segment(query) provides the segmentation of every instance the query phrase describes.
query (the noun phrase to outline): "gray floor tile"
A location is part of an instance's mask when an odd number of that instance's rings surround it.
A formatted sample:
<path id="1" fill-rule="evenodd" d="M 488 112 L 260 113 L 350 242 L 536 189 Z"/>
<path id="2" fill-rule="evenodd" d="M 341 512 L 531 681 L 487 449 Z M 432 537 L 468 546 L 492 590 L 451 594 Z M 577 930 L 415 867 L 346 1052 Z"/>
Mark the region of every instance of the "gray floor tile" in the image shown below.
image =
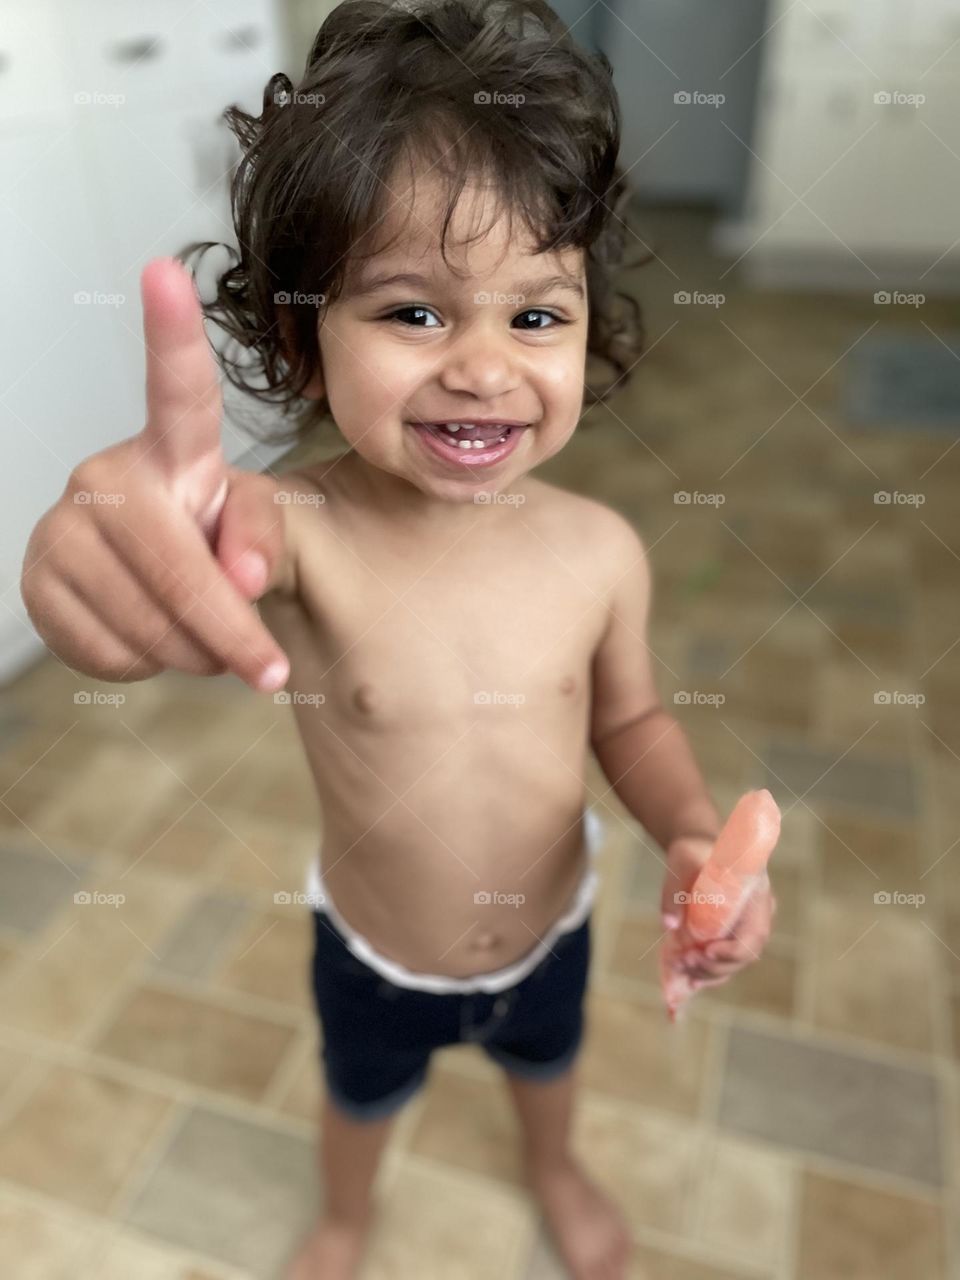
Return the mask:
<path id="1" fill-rule="evenodd" d="M 159 972 L 170 972 L 196 978 L 206 977 L 215 965 L 229 937 L 238 926 L 249 910 L 243 898 L 217 894 L 208 894 L 197 900 L 167 936 L 150 963 L 152 969 Z"/>
<path id="2" fill-rule="evenodd" d="M 914 770 L 905 759 L 867 756 L 851 751 L 845 756 L 841 748 L 825 751 L 812 747 L 774 740 L 769 744 L 764 757 L 769 779 L 764 784 L 788 804 L 792 798 L 789 793 L 784 794 L 784 786 L 810 804 L 822 802 L 854 805 L 867 810 L 913 819 L 918 813 L 917 781 Z"/>
<path id="3" fill-rule="evenodd" d="M 938 1186 L 944 1181 L 940 1140 L 941 1108 L 938 1084 L 932 1073 L 898 1067 L 853 1054 L 791 1039 L 734 1027 L 729 1042 L 718 1119 L 724 1127 L 759 1138 Z"/>
<path id="4" fill-rule="evenodd" d="M 53 914 L 71 902 L 74 894 L 82 889 L 86 868 L 81 864 L 65 859 L 59 863 L 55 857 L 33 853 L 27 854 L 14 849 L 0 847 L 0 926 L 24 935 L 42 927 Z"/>
<path id="5" fill-rule="evenodd" d="M 201 1108 L 188 1111 L 163 1160 L 125 1215 L 129 1224 L 173 1243 L 243 1268 L 263 1280 L 274 1280 L 317 1213 L 319 1192 L 313 1143 Z"/>

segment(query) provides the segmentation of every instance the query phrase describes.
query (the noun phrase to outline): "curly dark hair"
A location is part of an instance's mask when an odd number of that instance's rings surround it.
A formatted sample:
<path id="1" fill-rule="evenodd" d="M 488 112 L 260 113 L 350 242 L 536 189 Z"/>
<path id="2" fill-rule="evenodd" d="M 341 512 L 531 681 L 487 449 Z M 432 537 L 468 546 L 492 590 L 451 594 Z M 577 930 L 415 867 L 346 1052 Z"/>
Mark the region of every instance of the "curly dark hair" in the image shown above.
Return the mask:
<path id="1" fill-rule="evenodd" d="M 629 229 L 621 216 L 631 193 L 617 164 L 622 119 L 608 58 L 583 51 L 545 0 L 344 0 L 324 21 L 313 42 L 298 86 L 280 72 L 267 81 L 259 118 L 232 104 L 222 114 L 244 151 L 232 180 L 231 201 L 239 254 L 229 245 L 231 265 L 217 278 L 216 295 L 202 310 L 244 348 L 237 359 L 217 352 L 226 377 L 233 385 L 296 418 L 290 433 L 268 435 L 271 442 L 309 437 L 330 412 L 326 399 L 304 399 L 301 393 L 320 366 L 318 314 L 338 298 L 357 261 L 367 256 L 360 244 L 383 218 L 389 179 L 400 161 L 424 161 L 445 179 L 448 198 L 441 249 L 461 191 L 472 176 L 491 183 L 511 221 L 519 213 L 539 253 L 574 247 L 584 248 L 588 299 L 587 351 L 611 363 L 622 384 L 643 350 L 644 334 L 638 302 L 613 287 Z M 219 242 L 193 242 L 176 256 L 185 264 Z M 604 393 L 585 386 L 588 404 L 607 398 Z"/>

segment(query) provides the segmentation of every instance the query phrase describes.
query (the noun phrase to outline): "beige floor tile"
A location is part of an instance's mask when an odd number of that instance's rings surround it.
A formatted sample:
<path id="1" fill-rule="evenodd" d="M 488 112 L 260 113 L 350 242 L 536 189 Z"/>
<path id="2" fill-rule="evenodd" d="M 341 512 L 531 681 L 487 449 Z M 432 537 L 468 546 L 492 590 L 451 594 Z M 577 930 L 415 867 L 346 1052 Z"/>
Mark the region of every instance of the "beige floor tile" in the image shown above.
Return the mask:
<path id="1" fill-rule="evenodd" d="M 269 822 L 232 810 L 223 814 L 228 829 L 224 838 L 224 853 L 212 882 L 236 891 L 249 892 L 254 904 L 266 910 L 274 906 L 274 895 L 278 893 L 296 894 L 305 892 L 307 866 L 318 855 L 319 837 L 316 829 L 277 822 Z"/>
<path id="2" fill-rule="evenodd" d="M 308 971 L 313 943 L 313 927 L 309 912 L 300 905 L 293 905 L 272 912 L 262 911 L 254 914 L 231 941 L 222 969 L 211 977 L 211 985 L 266 998 L 305 1012 L 312 1012 L 313 1004 Z"/>
<path id="3" fill-rule="evenodd" d="M 822 664 L 814 707 L 813 728 L 821 741 L 832 741 L 843 749 L 867 730 L 870 743 L 894 749 L 922 731 L 923 708 L 898 700 L 897 696 L 921 692 L 910 687 L 909 662 L 894 668 L 877 665 L 868 659 L 869 668 L 847 653 L 842 657 L 834 657 Z M 890 701 L 879 703 L 874 699 L 888 694 Z"/>
<path id="4" fill-rule="evenodd" d="M 669 1028 L 663 1008 L 643 996 L 629 999 L 593 991 L 587 1005 L 587 1029 L 580 1061 L 583 1087 L 614 1097 L 660 1107 L 667 1111 L 692 1116 L 699 1111 L 711 1029 L 693 1014 L 682 1028 Z M 670 1030 L 682 1032 L 682 1040 L 669 1034 Z"/>
<path id="5" fill-rule="evenodd" d="M 78 1260 L 88 1255 L 101 1238 L 101 1228 L 92 1221 L 87 1221 L 21 1200 L 5 1190 L 0 1189 L 0 1232 L 5 1260 L 16 1263 L 15 1280 L 64 1280 L 68 1277 L 77 1277 Z"/>
<path id="6" fill-rule="evenodd" d="M 791 1163 L 759 1146 L 724 1137 L 718 1137 L 708 1145 L 702 1167 L 697 1237 L 706 1244 L 714 1246 L 726 1256 L 742 1256 L 745 1260 L 767 1265 L 774 1271 L 785 1252 L 789 1234 L 793 1187 Z"/>
<path id="7" fill-rule="evenodd" d="M 219 1006 L 209 999 L 178 994 L 142 984 L 129 995 L 108 1027 L 104 1029 L 96 1045 L 97 1052 L 200 1086 L 253 1101 L 259 1100 L 294 1039 L 297 1031 L 280 1023 Z"/>
<path id="8" fill-rule="evenodd" d="M 70 903 L 37 935 L 6 984 L 0 1008 L 0 1018 L 5 1024 L 59 1041 L 72 1041 L 89 1025 L 149 957 L 153 948 L 182 910 L 191 892 L 187 886 L 162 876 L 128 875 L 89 876 L 77 892 L 91 894 L 91 902 Z"/>
<path id="9" fill-rule="evenodd" d="M 367 1258 L 359 1280 L 445 1280 L 501 1280 L 516 1273 L 532 1242 L 535 1225 L 534 1211 L 518 1193 L 498 1190 L 493 1184 L 483 1185 L 476 1177 L 418 1165 L 401 1156 L 400 1166 L 381 1207 L 381 1217 L 372 1230 Z"/>
<path id="10" fill-rule="evenodd" d="M 748 1272 L 696 1259 L 688 1254 L 668 1251 L 635 1241 L 626 1280 L 773 1280 L 773 1272 L 765 1273 L 752 1269 Z M 528 1269 L 523 1273 L 522 1280 L 569 1280 L 569 1272 L 561 1263 L 551 1242 L 541 1233 L 532 1255 Z"/>
<path id="11" fill-rule="evenodd" d="M 3 1044 L 0 1054 L 0 1100 L 15 1085 L 19 1086 L 27 1073 L 33 1074 L 43 1069 L 42 1061 L 24 1049 Z"/>
<path id="12" fill-rule="evenodd" d="M 808 1172 L 802 1180 L 798 1229 L 798 1280 L 920 1280 L 942 1280 L 946 1275 L 941 1243 L 942 1224 L 940 1211 L 932 1204 Z"/>
<path id="13" fill-rule="evenodd" d="M 174 816 L 190 805 L 193 797 L 147 748 L 131 736 L 127 742 L 103 741 L 77 772 L 50 788 L 44 809 L 36 813 L 32 824 L 40 837 L 52 846 L 95 852 L 123 848 L 128 832 L 140 823 L 144 810 L 160 800 L 169 805 Z M 110 804 L 104 804 L 104 796 L 110 796 Z"/>
<path id="14" fill-rule="evenodd" d="M 500 1079 L 485 1080 L 452 1070 L 432 1060 L 429 1079 L 422 1108 L 410 1133 L 409 1150 L 413 1153 L 520 1187 L 524 1186 L 520 1149 L 520 1136 L 507 1088 Z"/>
<path id="15" fill-rule="evenodd" d="M 875 893 L 884 891 L 909 893 L 928 892 L 928 887 L 922 881 L 916 824 L 891 820 L 872 820 L 866 815 L 855 817 L 827 807 L 820 813 L 824 823 L 818 830 L 820 879 L 825 897 L 864 908 L 872 906 Z"/>
<path id="16" fill-rule="evenodd" d="M 816 940 L 815 985 L 813 1024 L 825 1030 L 836 1030 L 895 1046 L 922 1051 L 934 1050 L 932 995 L 935 958 L 933 954 L 934 940 L 923 922 L 923 908 L 891 903 L 857 907 L 848 902 L 821 901 L 812 907 Z"/>
<path id="17" fill-rule="evenodd" d="M 211 876 L 224 858 L 226 849 L 233 838 L 230 828 L 203 804 L 172 806 L 163 801 L 142 813 L 140 822 L 131 826 L 122 845 L 113 852 L 123 866 L 134 865 L 145 870 L 197 878 Z"/>
<path id="18" fill-rule="evenodd" d="M 87 1071 L 56 1066 L 49 1070 L 3 1131 L 0 1146 L 0 1176 L 92 1212 L 105 1212 L 122 1186 L 147 1152 L 171 1112 L 170 1099 Z"/>
<path id="19" fill-rule="evenodd" d="M 318 1042 L 309 1052 L 280 1099 L 278 1105 L 278 1110 L 283 1114 L 315 1123 L 319 1122 L 322 1100 L 325 1093 L 325 1085 L 323 1080 L 319 1041 L 321 1037 L 318 1034 Z"/>
<path id="20" fill-rule="evenodd" d="M 579 1096 L 574 1121 L 574 1147 L 584 1167 L 618 1204 L 633 1227 L 651 1226 L 680 1235 L 684 1231 L 686 1207 L 695 1191 L 700 1141 L 695 1124 L 669 1114 L 624 1107 L 621 1100 L 591 1091 Z"/>

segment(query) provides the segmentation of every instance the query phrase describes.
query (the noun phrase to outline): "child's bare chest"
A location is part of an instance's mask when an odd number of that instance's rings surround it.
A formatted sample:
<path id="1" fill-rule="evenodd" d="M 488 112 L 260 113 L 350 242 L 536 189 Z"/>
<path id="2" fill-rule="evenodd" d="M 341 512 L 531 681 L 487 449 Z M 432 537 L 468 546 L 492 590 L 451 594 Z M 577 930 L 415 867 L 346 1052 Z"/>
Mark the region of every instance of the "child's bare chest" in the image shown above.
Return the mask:
<path id="1" fill-rule="evenodd" d="M 396 552 L 374 558 L 366 547 L 341 548 L 337 564 L 301 556 L 301 602 L 315 634 L 317 676 L 322 682 L 329 712 L 355 725 L 408 732 L 443 725 L 448 732 L 458 724 L 510 725 L 518 718 L 529 720 L 586 704 L 589 693 L 589 664 L 605 620 L 605 603 L 582 562 L 565 547 L 551 548 L 531 533 L 523 537 L 488 539 L 467 536 L 451 548 L 409 558 Z"/>

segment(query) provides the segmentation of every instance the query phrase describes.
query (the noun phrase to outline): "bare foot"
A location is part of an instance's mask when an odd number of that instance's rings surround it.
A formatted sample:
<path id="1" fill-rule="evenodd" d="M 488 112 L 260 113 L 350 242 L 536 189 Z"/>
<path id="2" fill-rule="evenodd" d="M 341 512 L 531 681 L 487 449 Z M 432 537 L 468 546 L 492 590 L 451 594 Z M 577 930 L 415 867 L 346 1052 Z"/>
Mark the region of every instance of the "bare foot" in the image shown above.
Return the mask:
<path id="1" fill-rule="evenodd" d="M 369 1216 L 359 1225 L 336 1223 L 323 1218 L 302 1243 L 300 1249 L 291 1262 L 285 1280 L 354 1280 L 366 1241 Z"/>
<path id="2" fill-rule="evenodd" d="M 560 1254 L 574 1280 L 626 1280 L 632 1245 L 631 1233 L 618 1207 L 585 1173 L 578 1163 L 571 1158 L 567 1162 L 544 1171 L 530 1172 L 530 1181 Z"/>

